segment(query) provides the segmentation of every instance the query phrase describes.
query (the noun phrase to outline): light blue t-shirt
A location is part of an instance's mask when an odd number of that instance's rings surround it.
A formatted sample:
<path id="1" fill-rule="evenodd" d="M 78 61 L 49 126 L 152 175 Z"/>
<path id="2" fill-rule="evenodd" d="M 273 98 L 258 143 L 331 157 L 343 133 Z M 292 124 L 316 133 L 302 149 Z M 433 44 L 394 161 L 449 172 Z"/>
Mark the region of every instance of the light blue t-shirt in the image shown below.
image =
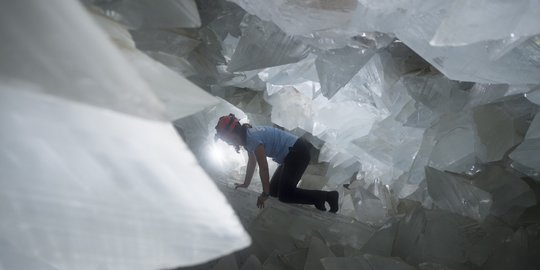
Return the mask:
<path id="1" fill-rule="evenodd" d="M 255 127 L 247 129 L 246 140 L 246 144 L 245 148 L 251 152 L 255 152 L 255 150 L 261 143 L 265 150 L 267 156 L 272 158 L 276 162 L 282 165 L 286 156 L 289 152 L 289 148 L 293 146 L 299 137 L 284 131 L 277 128 L 266 126 L 261 127 Z"/>

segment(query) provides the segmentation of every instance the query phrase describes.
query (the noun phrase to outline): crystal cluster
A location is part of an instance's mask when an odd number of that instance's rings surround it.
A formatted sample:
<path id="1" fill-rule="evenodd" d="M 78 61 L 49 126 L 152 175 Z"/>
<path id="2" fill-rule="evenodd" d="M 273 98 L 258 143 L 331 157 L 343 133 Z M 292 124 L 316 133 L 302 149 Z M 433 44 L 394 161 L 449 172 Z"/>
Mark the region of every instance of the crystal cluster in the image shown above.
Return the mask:
<path id="1" fill-rule="evenodd" d="M 242 249 L 250 244 L 250 239 L 226 199 L 203 170 L 198 165 L 194 156 L 169 121 L 183 117 L 217 104 L 219 100 L 160 63 L 137 50 L 126 28 L 76 2 L 13 1 L 5 3 L 0 11 L 0 32 L 4 40 L 0 44 L 0 123 L 2 127 L 0 134 L 0 220 L 0 269 L 158 269 L 197 264 Z"/>
<path id="2" fill-rule="evenodd" d="M 197 50 L 220 52 L 223 58 L 207 57 L 214 65 L 189 78 L 229 103 L 176 121 L 175 125 L 187 134 L 195 124 L 209 138 L 215 121 L 223 112 L 223 107 L 239 108 L 245 120 L 253 124 L 276 125 L 308 139 L 317 149 L 317 160 L 308 168 L 300 187 L 340 191 L 340 214 L 351 217 L 378 230 L 356 253 L 329 253 L 318 247 L 323 264 L 315 266 L 305 260 L 304 269 L 344 269 L 345 265 L 365 265 L 377 270 L 375 261 L 398 257 L 403 261 L 387 262 L 422 269 L 449 269 L 504 268 L 498 262 L 502 249 L 515 248 L 507 258 L 523 257 L 523 265 L 514 260 L 513 267 L 529 267 L 539 263 L 530 255 L 538 251 L 536 235 L 538 228 L 537 202 L 540 152 L 536 146 L 540 79 L 540 31 L 535 14 L 540 7 L 539 1 L 322 1 L 234 1 L 197 1 L 202 20 L 199 32 L 202 41 Z M 224 167 L 210 166 L 202 147 L 206 144 L 198 133 L 183 137 L 188 141 L 198 140 L 194 147 L 203 166 L 223 182 L 242 181 L 245 156 L 230 153 L 243 158 Z M 292 248 L 273 243 L 276 250 L 269 250 L 263 255 L 253 252 L 264 267 L 265 260 L 275 261 L 275 254 L 284 263 L 283 252 Z M 333 239 L 318 239 L 331 248 Z M 277 226 L 267 229 L 266 234 L 282 230 Z M 342 261 L 333 257 L 353 257 Z M 260 185 L 255 185 L 251 190 L 260 191 Z"/>
<path id="3" fill-rule="evenodd" d="M 0 242 L 2 268 L 24 263 L 30 268 L 53 269 L 95 268 L 116 269 L 152 269 L 208 262 L 193 269 L 540 269 L 540 218 L 538 206 L 540 174 L 540 43 L 540 0 L 379 0 L 274 0 L 134 0 L 84 1 L 60 5 L 35 1 L 8 4 L 0 13 L 1 31 L 5 38 L 0 47 L 2 121 L 0 175 L 5 187 L 1 191 L 3 227 Z M 247 154 L 237 153 L 228 145 L 213 140 L 216 119 L 231 112 L 254 125 L 276 125 L 307 139 L 315 146 L 314 155 L 299 187 L 340 191 L 340 211 L 335 215 L 271 200 L 262 212 L 254 206 L 261 186 L 256 176 L 248 190 L 234 190 L 231 182 L 242 182 Z M 250 248 L 229 254 L 250 244 L 243 228 L 253 237 Z M 208 174 L 228 200 L 228 204 L 208 178 Z M 178 138 L 168 122 L 172 122 L 182 140 Z"/>

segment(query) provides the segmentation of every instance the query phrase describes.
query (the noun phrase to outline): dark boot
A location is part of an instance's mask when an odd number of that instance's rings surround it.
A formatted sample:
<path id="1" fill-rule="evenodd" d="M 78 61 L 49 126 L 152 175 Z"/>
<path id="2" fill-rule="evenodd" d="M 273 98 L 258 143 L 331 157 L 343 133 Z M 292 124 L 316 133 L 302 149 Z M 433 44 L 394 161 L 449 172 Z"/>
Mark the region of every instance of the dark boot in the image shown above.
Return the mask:
<path id="1" fill-rule="evenodd" d="M 335 213 L 338 211 L 339 205 L 338 207 L 339 193 L 336 191 L 330 191 L 329 193 L 328 191 L 326 198 L 326 202 L 328 202 L 330 206 L 330 212 Z"/>
<path id="2" fill-rule="evenodd" d="M 321 211 L 326 211 L 325 203 L 324 199 L 323 201 L 320 201 L 314 204 L 317 209 Z"/>

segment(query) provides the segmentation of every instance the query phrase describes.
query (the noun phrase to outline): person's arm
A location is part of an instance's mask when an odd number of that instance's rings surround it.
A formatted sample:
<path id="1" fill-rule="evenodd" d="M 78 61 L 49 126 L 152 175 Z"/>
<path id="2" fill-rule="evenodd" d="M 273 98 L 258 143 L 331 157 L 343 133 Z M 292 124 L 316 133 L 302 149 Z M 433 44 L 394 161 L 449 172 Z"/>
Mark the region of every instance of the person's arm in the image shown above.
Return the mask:
<path id="1" fill-rule="evenodd" d="M 246 188 L 250 185 L 254 172 L 256 164 L 256 160 L 255 153 L 251 152 L 248 151 L 248 163 L 247 163 L 245 179 L 243 184 L 235 184 L 236 186 L 236 188 L 243 187 L 241 188 Z"/>
<path id="2" fill-rule="evenodd" d="M 257 205 L 260 209 L 264 207 L 264 201 L 268 198 L 269 194 L 270 185 L 269 178 L 269 171 L 265 152 L 264 147 L 261 143 L 256 149 L 255 151 L 255 155 L 257 162 L 259 166 L 259 173 L 261 180 L 263 189 L 263 193 L 259 196 L 257 201 Z"/>

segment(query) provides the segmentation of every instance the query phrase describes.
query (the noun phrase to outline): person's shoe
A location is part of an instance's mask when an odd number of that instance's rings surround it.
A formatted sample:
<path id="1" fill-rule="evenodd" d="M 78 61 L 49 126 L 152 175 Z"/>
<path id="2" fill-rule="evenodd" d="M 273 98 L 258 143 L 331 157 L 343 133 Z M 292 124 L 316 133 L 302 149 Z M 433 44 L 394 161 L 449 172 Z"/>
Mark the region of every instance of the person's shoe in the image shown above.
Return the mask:
<path id="1" fill-rule="evenodd" d="M 331 191 L 327 193 L 327 197 L 326 201 L 328 202 L 330 206 L 330 211 L 328 212 L 335 213 L 337 212 L 339 207 L 338 203 L 339 197 L 339 193 L 336 191 Z"/>
<path id="2" fill-rule="evenodd" d="M 320 202 L 322 203 L 316 203 L 315 206 L 318 210 L 322 211 L 326 211 L 325 202 L 325 201 Z"/>

